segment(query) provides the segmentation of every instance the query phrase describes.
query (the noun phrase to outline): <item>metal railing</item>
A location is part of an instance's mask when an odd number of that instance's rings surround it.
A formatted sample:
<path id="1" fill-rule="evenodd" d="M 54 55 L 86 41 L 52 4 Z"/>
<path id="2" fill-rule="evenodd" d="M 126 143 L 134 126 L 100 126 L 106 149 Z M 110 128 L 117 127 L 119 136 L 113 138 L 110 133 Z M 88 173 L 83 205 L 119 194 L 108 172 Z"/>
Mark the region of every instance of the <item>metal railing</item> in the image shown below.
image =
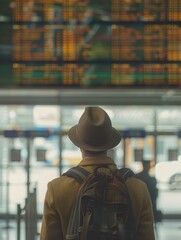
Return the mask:
<path id="1" fill-rule="evenodd" d="M 17 225 L 17 240 L 21 240 L 22 232 L 22 222 L 24 222 L 25 230 L 25 238 L 22 239 L 25 240 L 36 240 L 37 238 L 37 197 L 37 191 L 35 187 L 32 192 L 29 193 L 27 198 L 25 200 L 25 204 L 23 208 L 20 204 L 17 204 L 17 219 L 16 217 Z"/>

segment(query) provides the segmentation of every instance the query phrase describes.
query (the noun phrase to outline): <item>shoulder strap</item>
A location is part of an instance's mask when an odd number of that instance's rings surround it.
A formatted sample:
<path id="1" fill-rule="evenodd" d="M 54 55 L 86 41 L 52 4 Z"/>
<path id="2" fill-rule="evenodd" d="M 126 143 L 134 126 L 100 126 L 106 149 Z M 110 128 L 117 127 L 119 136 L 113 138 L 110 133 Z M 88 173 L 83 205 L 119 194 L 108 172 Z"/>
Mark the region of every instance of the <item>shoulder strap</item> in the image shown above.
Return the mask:
<path id="1" fill-rule="evenodd" d="M 75 179 L 80 183 L 82 183 L 86 178 L 89 174 L 89 172 L 83 168 L 79 166 L 76 166 L 71 168 L 61 176 L 66 176 L 71 177 Z"/>
<path id="2" fill-rule="evenodd" d="M 67 226 L 66 240 L 72 240 L 79 239 L 79 233 L 77 232 L 78 226 L 79 228 L 79 223 L 81 216 L 81 214 L 80 207 L 83 190 L 84 189 L 80 189 L 80 191 L 76 198 L 72 208 L 71 213 L 69 220 L 68 227 Z M 79 166 L 78 166 L 71 168 L 61 176 L 67 176 L 73 178 L 79 182 L 79 183 L 83 183 L 86 179 L 86 178 L 90 173 L 86 170 L 83 168 Z M 89 222 L 89 219 L 88 220 Z"/>
<path id="3" fill-rule="evenodd" d="M 124 182 L 130 177 L 135 177 L 135 175 L 133 171 L 131 169 L 127 168 L 122 168 L 117 171 L 119 171 L 119 175 L 122 181 Z"/>
<path id="4" fill-rule="evenodd" d="M 86 178 L 89 174 L 89 172 L 83 168 L 79 166 L 76 166 L 71 168 L 61 176 L 66 176 L 71 177 L 75 179 L 80 183 L 82 183 Z M 127 180 L 127 178 L 132 177 L 136 176 L 135 175 L 132 170 L 131 170 L 128 168 L 122 168 L 117 171 L 119 171 L 119 175 L 120 177 L 123 182 Z"/>

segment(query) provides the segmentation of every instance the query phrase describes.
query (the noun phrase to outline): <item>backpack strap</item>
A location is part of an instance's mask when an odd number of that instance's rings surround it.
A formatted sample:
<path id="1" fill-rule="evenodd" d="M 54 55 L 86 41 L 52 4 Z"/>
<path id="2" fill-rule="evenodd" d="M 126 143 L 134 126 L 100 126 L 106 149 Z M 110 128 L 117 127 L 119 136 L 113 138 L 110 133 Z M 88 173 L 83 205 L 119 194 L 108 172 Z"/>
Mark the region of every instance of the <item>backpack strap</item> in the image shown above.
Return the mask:
<path id="1" fill-rule="evenodd" d="M 67 176 L 75 179 L 80 183 L 82 183 L 90 173 L 86 170 L 83 168 L 79 166 L 75 166 L 75 167 L 70 168 L 68 171 L 61 175 L 63 176 Z M 118 170 L 119 172 L 119 176 L 124 183 L 129 177 L 134 177 L 135 175 L 133 171 L 128 168 L 122 168 Z"/>
<path id="2" fill-rule="evenodd" d="M 70 168 L 68 171 L 61 175 L 63 176 L 67 176 L 75 179 L 80 183 L 84 182 L 84 181 L 87 177 L 89 174 L 89 172 L 83 168 L 79 166 L 75 166 L 75 167 Z"/>
<path id="3" fill-rule="evenodd" d="M 119 172 L 119 176 L 124 183 L 129 177 L 135 177 L 135 175 L 133 171 L 131 169 L 127 168 L 122 168 L 118 170 Z"/>
<path id="4" fill-rule="evenodd" d="M 81 234 L 80 236 L 80 240 L 84 240 L 88 238 L 87 237 L 88 229 L 91 218 L 93 214 L 93 211 L 92 211 L 87 208 L 85 214 L 85 216 L 82 229 L 83 229 Z"/>

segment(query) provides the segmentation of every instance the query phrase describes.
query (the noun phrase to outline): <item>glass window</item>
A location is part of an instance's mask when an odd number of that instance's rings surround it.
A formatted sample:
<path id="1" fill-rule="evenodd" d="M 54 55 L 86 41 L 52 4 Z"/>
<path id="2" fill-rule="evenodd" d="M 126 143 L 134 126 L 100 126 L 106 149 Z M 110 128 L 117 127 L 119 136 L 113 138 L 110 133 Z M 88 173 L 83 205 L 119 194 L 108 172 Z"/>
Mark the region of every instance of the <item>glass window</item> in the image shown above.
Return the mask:
<path id="1" fill-rule="evenodd" d="M 181 129 L 181 107 L 161 107 L 157 108 L 157 130 L 162 131 L 179 131 L 177 130 Z"/>

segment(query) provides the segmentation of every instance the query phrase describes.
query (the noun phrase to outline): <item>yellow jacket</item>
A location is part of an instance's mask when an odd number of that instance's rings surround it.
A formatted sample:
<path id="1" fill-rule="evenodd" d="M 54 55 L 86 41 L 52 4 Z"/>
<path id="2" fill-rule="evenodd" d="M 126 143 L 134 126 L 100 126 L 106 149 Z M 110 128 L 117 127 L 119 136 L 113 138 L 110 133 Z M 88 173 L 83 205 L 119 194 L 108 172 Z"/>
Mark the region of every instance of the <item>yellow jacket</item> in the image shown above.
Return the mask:
<path id="1" fill-rule="evenodd" d="M 40 240 L 65 240 L 65 237 L 67 228 L 72 205 L 74 201 L 80 185 L 75 179 L 66 176 L 62 176 L 55 179 L 48 183 L 48 187 L 45 198 Z M 152 206 L 149 193 L 145 184 L 140 180 L 132 178 L 128 178 L 126 182 L 127 187 L 129 192 L 132 204 L 133 209 L 133 213 L 136 220 L 136 229 L 137 239 L 135 235 L 135 240 L 154 240 L 153 217 Z M 113 160 L 109 157 L 105 158 L 95 158 L 85 157 L 78 165 L 83 167 L 90 172 L 98 165 L 103 163 L 111 166 L 109 167 L 115 168 L 116 166 Z"/>

